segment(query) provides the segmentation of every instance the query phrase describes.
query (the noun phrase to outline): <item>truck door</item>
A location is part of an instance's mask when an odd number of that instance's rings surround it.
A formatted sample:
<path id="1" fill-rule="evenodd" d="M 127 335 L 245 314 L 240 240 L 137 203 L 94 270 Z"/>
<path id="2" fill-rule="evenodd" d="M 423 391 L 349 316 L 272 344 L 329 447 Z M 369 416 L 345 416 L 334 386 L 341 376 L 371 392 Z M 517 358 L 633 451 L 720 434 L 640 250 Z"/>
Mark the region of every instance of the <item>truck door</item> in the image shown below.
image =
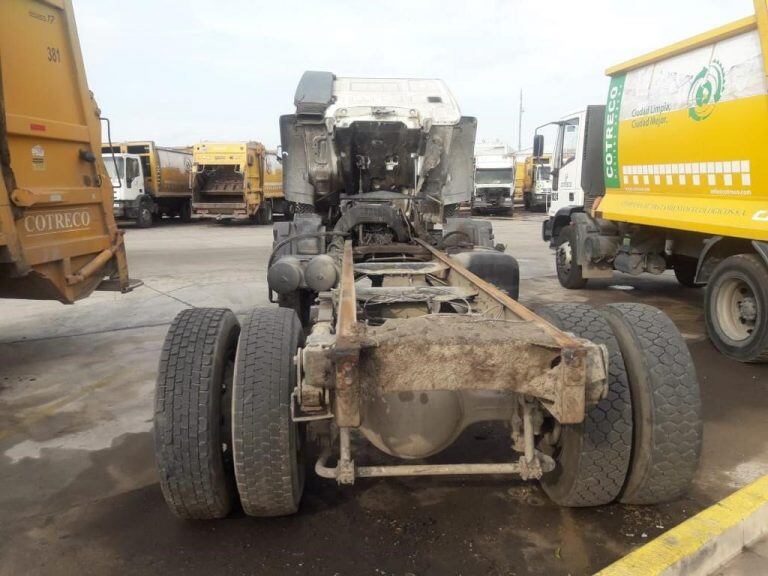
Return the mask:
<path id="1" fill-rule="evenodd" d="M 580 185 L 580 168 L 581 164 L 578 153 L 581 127 L 580 118 L 576 117 L 566 121 L 561 125 L 555 152 L 558 169 L 557 176 L 558 183 L 557 190 L 552 192 L 552 205 L 559 208 L 564 206 L 577 205 L 583 203 Z"/>
<path id="2" fill-rule="evenodd" d="M 144 193 L 144 177 L 143 177 L 141 164 L 138 158 L 134 157 L 126 157 L 126 179 L 126 189 L 125 200 L 135 200 L 139 195 Z"/>

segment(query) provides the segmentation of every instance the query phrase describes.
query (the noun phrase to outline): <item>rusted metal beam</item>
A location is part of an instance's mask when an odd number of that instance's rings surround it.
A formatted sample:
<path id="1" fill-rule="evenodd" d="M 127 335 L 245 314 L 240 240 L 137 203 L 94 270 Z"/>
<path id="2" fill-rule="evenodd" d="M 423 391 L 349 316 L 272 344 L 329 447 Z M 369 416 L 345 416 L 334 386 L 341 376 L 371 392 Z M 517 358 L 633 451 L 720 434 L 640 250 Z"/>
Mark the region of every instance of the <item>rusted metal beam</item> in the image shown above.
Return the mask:
<path id="1" fill-rule="evenodd" d="M 336 343 L 334 347 L 332 358 L 335 368 L 335 380 L 334 411 L 337 425 L 341 427 L 358 427 L 360 423 L 360 388 L 358 376 L 360 345 L 357 335 L 357 306 L 355 290 L 354 265 L 352 245 L 351 240 L 346 240 L 343 251 L 341 277 L 339 287 L 336 326 Z"/>

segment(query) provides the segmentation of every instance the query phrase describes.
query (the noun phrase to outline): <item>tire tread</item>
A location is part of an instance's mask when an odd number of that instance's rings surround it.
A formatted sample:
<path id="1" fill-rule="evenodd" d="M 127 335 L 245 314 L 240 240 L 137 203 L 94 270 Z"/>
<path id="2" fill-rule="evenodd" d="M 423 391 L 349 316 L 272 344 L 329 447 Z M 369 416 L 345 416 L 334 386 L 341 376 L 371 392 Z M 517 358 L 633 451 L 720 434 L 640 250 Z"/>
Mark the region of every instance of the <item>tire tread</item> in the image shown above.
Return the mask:
<path id="1" fill-rule="evenodd" d="M 586 304 L 565 303 L 546 306 L 537 312 L 563 330 L 607 347 L 609 354 L 609 390 L 607 396 L 588 410 L 583 423 L 575 425 L 583 435 L 583 442 L 575 481 L 564 494 L 558 492 L 556 496 L 544 481 L 543 487 L 558 505 L 574 507 L 596 506 L 610 503 L 618 496 L 623 486 L 629 465 L 632 440 L 632 416 L 629 386 L 620 350 L 609 324 L 598 311 Z"/>
<path id="2" fill-rule="evenodd" d="M 297 511 L 300 494 L 296 495 L 295 480 L 296 470 L 291 461 L 293 457 L 290 444 L 290 429 L 293 424 L 290 417 L 290 410 L 293 358 L 300 341 L 301 325 L 294 311 L 286 308 L 254 308 L 244 323 L 237 353 L 233 399 L 233 444 L 236 479 L 241 502 L 246 513 L 253 516 L 275 516 L 292 514 Z"/>
<path id="3" fill-rule="evenodd" d="M 171 510 L 180 517 L 191 519 L 221 518 L 227 515 L 232 505 L 233 495 L 227 477 L 220 446 L 211 445 L 218 436 L 213 427 L 220 425 L 220 413 L 212 414 L 209 403 L 216 391 L 216 355 L 223 344 L 220 339 L 232 338 L 232 331 L 238 329 L 237 319 L 229 309 L 185 309 L 177 315 L 170 327 L 162 348 L 155 394 L 154 429 L 155 453 L 162 492 Z"/>
<path id="4" fill-rule="evenodd" d="M 648 432 L 649 445 L 640 450 L 636 440 L 633 447 L 632 464 L 620 501 L 627 504 L 654 504 L 679 498 L 686 492 L 698 467 L 701 451 L 702 422 L 700 394 L 693 361 L 685 341 L 669 317 L 655 307 L 634 303 L 608 304 L 602 309 L 616 334 L 626 362 L 633 353 L 648 377 L 648 394 L 651 404 L 651 423 L 645 422 L 644 426 L 650 425 Z M 635 416 L 635 434 L 643 436 Z M 628 364 L 629 378 L 634 378 Z M 633 404 L 637 407 L 639 403 L 633 396 Z M 632 386 L 633 395 L 637 392 Z"/>

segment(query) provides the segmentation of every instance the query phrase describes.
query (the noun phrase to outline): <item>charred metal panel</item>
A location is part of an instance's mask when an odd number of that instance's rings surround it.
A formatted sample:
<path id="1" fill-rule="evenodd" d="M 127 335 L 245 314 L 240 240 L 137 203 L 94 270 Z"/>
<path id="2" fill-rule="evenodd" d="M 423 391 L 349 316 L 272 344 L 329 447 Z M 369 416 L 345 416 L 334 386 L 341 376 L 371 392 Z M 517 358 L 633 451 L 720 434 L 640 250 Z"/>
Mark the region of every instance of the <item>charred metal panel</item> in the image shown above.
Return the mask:
<path id="1" fill-rule="evenodd" d="M 340 167 L 345 194 L 367 193 L 381 190 L 398 191 L 402 188 L 413 188 L 415 180 L 415 158 L 411 155 L 418 150 L 422 134 L 421 130 L 409 129 L 402 122 L 382 122 L 356 121 L 347 128 L 336 128 L 334 138 L 335 147 L 340 159 Z"/>
<path id="2" fill-rule="evenodd" d="M 312 205 L 314 204 L 314 189 L 309 180 L 307 158 L 304 139 L 304 128 L 297 124 L 297 117 L 293 115 L 285 115 L 280 117 L 281 142 L 283 153 L 283 188 L 286 199 L 290 202 Z"/>
<path id="3" fill-rule="evenodd" d="M 442 149 L 438 164 L 429 171 L 424 190 L 430 195 L 441 198 L 444 205 L 470 201 L 474 183 L 473 176 L 474 146 L 476 134 L 477 122 L 476 118 L 470 117 L 462 117 L 458 125 L 451 127 L 433 127 L 430 131 L 430 141 L 434 143 L 438 139 L 443 141 L 434 145 L 440 145 Z M 425 163 L 430 155 L 428 146 Z"/>

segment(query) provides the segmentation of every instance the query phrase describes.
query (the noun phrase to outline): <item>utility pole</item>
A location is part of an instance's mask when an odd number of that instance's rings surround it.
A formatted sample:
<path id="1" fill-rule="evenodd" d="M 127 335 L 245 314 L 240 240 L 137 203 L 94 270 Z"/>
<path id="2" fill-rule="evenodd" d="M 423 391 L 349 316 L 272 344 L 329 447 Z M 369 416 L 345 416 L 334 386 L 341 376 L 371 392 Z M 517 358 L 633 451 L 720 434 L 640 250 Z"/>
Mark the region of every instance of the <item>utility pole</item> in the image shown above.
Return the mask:
<path id="1" fill-rule="evenodd" d="M 521 87 L 520 94 L 519 108 L 518 129 L 518 151 L 522 149 L 522 116 L 524 112 L 523 105 L 523 91 Z"/>

